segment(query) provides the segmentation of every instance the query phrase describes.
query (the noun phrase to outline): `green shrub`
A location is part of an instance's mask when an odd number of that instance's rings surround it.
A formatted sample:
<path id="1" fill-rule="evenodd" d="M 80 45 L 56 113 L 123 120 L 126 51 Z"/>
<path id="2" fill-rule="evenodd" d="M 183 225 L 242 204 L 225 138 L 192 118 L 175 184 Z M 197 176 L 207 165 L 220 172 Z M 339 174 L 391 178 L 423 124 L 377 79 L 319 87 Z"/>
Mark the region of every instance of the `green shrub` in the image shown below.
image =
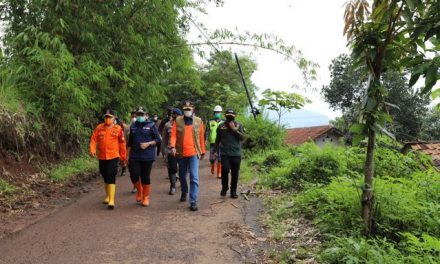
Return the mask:
<path id="1" fill-rule="evenodd" d="M 375 228 L 375 234 L 399 242 L 399 232 L 410 232 L 417 235 L 426 233 L 440 237 L 440 230 L 438 226 L 440 222 L 440 193 L 440 174 L 433 171 L 422 173 L 415 173 L 411 179 L 399 178 L 384 178 L 376 179 L 374 185 L 376 201 Z M 362 183 L 362 179 L 355 180 L 344 177 L 333 178 L 329 185 L 313 185 L 296 196 L 296 210 L 312 219 L 324 233 L 343 235 L 348 235 L 353 232 L 359 233 L 362 226 L 360 215 L 360 198 L 361 190 L 357 187 Z"/>
<path id="2" fill-rule="evenodd" d="M 343 177 L 334 178 L 328 185 L 319 184 L 315 185 L 311 185 L 303 191 L 299 193 L 295 200 L 295 208 L 296 212 L 301 214 L 314 221 L 323 233 L 342 235 L 349 235 L 353 233 L 359 233 L 362 226 L 362 220 L 360 216 L 360 194 L 356 186 L 361 182 Z"/>
<path id="3" fill-rule="evenodd" d="M 276 149 L 281 147 L 284 143 L 285 129 L 281 128 L 277 124 L 267 118 L 267 117 L 259 115 L 256 122 L 252 116 L 239 116 L 238 121 L 242 123 L 246 131 L 248 137 L 243 146 L 244 148 L 253 152 L 266 151 L 272 149 Z"/>
<path id="4" fill-rule="evenodd" d="M 409 233 L 403 234 L 404 241 L 398 245 L 386 239 L 367 239 L 360 237 L 335 237 L 326 245 L 326 249 L 320 254 L 320 260 L 324 263 L 369 263 L 374 264 L 378 263 L 389 264 L 408 263 L 421 264 L 440 263 L 440 240 L 425 234 L 420 239 Z"/>
<path id="5" fill-rule="evenodd" d="M 7 181 L 2 179 L 0 179 L 0 194 L 6 196 L 8 196 L 12 194 L 16 191 L 17 191 L 17 187 L 11 184 Z"/>

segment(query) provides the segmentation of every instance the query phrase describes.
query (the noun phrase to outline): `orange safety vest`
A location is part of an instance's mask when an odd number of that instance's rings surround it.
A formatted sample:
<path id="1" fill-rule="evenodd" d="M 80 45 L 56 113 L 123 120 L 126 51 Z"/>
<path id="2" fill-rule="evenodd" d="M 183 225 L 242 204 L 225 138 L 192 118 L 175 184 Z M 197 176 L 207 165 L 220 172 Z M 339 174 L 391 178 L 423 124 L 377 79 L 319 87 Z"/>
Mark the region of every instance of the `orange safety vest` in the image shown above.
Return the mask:
<path id="1" fill-rule="evenodd" d="M 203 121 L 199 117 L 193 116 L 193 124 L 189 126 L 185 125 L 184 117 L 177 117 L 173 125 L 171 133 L 170 142 L 170 147 L 176 147 L 177 157 L 188 157 L 196 155 L 200 158 L 201 154 L 205 154 L 205 149 L 204 128 Z"/>

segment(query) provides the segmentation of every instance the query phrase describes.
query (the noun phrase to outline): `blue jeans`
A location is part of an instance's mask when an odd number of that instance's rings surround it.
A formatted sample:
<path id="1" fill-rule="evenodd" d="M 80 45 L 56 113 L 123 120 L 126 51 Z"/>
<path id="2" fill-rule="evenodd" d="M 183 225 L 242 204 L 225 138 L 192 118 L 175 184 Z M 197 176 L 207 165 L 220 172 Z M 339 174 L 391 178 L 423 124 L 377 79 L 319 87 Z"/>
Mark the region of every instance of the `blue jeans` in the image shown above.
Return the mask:
<path id="1" fill-rule="evenodd" d="M 181 188 L 182 193 L 188 193 L 188 186 L 186 177 L 188 170 L 190 175 L 190 204 L 194 204 L 197 203 L 199 184 L 199 160 L 197 155 L 193 155 L 195 156 L 179 158 L 178 160 L 179 168 L 179 177 Z"/>

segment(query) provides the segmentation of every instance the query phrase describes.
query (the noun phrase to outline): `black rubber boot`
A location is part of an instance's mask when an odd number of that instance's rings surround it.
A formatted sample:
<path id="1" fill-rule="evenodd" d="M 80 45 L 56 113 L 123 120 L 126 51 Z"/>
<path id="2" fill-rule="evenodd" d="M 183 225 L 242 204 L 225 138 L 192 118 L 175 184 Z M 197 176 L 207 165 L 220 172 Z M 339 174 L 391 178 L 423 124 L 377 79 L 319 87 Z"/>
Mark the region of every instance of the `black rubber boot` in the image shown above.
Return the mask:
<path id="1" fill-rule="evenodd" d="M 187 197 L 187 193 L 182 193 L 181 196 L 180 201 L 182 202 L 186 201 Z"/>

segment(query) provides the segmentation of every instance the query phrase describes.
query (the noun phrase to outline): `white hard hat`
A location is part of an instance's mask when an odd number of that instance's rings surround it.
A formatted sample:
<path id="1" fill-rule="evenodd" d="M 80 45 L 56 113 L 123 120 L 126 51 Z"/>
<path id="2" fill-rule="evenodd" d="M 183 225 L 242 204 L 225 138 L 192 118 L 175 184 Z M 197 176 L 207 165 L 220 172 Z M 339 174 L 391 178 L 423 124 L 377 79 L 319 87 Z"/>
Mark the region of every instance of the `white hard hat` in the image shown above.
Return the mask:
<path id="1" fill-rule="evenodd" d="M 218 105 L 214 107 L 214 112 L 222 112 L 222 107 Z"/>

